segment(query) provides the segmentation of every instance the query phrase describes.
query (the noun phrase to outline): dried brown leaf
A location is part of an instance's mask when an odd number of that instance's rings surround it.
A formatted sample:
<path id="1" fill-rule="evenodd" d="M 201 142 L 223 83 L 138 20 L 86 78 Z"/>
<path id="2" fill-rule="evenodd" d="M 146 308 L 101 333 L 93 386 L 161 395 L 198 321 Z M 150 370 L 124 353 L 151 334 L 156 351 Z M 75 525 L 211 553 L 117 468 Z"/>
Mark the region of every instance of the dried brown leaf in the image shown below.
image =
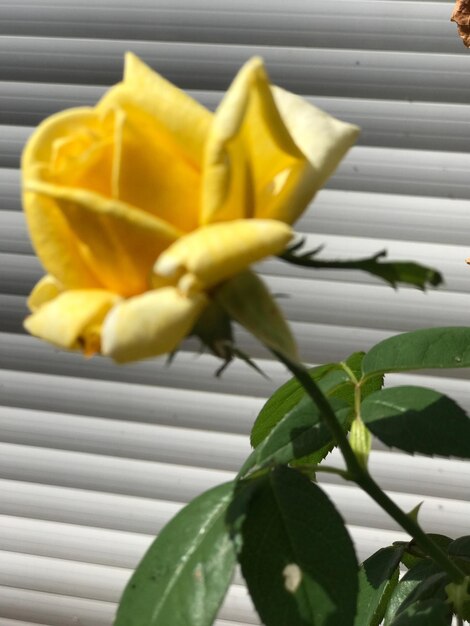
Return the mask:
<path id="1" fill-rule="evenodd" d="M 458 32 L 465 46 L 468 48 L 470 47 L 470 0 L 456 0 L 455 6 L 450 19 L 458 24 Z"/>

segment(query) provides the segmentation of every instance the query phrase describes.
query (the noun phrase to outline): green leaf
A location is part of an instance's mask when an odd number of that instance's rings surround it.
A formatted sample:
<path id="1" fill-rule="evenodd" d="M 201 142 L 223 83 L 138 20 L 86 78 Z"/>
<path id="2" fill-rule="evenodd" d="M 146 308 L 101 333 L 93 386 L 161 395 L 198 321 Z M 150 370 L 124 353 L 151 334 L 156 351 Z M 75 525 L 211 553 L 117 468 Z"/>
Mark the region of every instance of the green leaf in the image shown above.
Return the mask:
<path id="1" fill-rule="evenodd" d="M 359 588 L 357 612 L 354 626 L 379 626 L 384 616 L 388 601 L 398 581 L 399 564 L 405 547 L 388 547 L 380 550 L 364 561 L 359 571 Z"/>
<path id="2" fill-rule="evenodd" d="M 408 607 L 412 603 L 429 599 L 429 593 L 430 589 L 428 580 L 433 578 L 435 575 L 442 576 L 442 572 L 436 564 L 429 559 L 422 559 L 404 575 L 397 585 L 393 592 L 385 613 L 384 622 L 384 626 L 390 626 L 397 615 Z M 441 592 L 444 592 L 445 578 L 441 585 Z"/>
<path id="3" fill-rule="evenodd" d="M 470 575 L 470 536 L 463 536 L 452 541 L 448 546 L 448 554 L 467 575 Z"/>
<path id="4" fill-rule="evenodd" d="M 384 389 L 367 397 L 361 405 L 362 418 L 374 435 L 387 445 L 412 453 L 416 452 L 428 455 L 451 456 L 470 459 L 470 419 L 463 410 L 451 399 L 433 390 L 419 387 L 404 386 Z"/>
<path id="5" fill-rule="evenodd" d="M 320 260 L 313 258 L 324 248 L 320 247 L 314 250 L 300 254 L 295 253 L 302 245 L 296 244 L 279 257 L 284 260 L 296 265 L 321 269 L 348 269 L 364 271 L 381 279 L 395 287 L 399 284 L 408 284 L 424 290 L 429 286 L 439 286 L 443 281 L 441 274 L 432 268 L 411 262 L 384 262 L 380 260 L 388 255 L 384 249 L 371 257 L 353 260 Z"/>
<path id="6" fill-rule="evenodd" d="M 362 363 L 362 368 L 364 375 L 369 376 L 373 374 L 392 372 L 417 370 L 427 368 L 461 368 L 470 366 L 470 327 L 441 327 L 437 328 L 423 329 L 393 336 L 375 345 L 365 356 Z"/>
<path id="7" fill-rule="evenodd" d="M 251 433 L 251 445 L 256 448 L 267 436 L 273 427 L 284 418 L 287 413 L 291 412 L 294 407 L 308 395 L 296 379 L 292 378 L 278 389 L 268 400 L 261 410 L 256 420 Z M 328 398 L 337 398 L 354 407 L 354 383 L 351 379 L 347 370 L 343 367 L 343 363 L 333 363 L 309 369 L 309 374 Z M 344 363 L 356 378 L 360 378 L 362 360 L 364 356 L 364 352 L 357 352 L 349 356 Z M 384 379 L 379 375 L 370 379 L 361 386 L 361 392 L 363 397 L 374 391 L 381 388 Z"/>
<path id="8" fill-rule="evenodd" d="M 271 471 L 264 480 L 259 482 L 259 489 L 250 502 L 247 516 L 242 527 L 243 547 L 239 559 L 250 593 L 261 619 L 266 626 L 353 626 L 358 586 L 357 575 L 357 563 L 352 543 L 339 514 L 321 489 L 295 470 L 281 466 Z"/>
<path id="9" fill-rule="evenodd" d="M 243 479 L 257 464 L 257 451 L 256 449 L 251 452 L 242 465 L 236 477 L 236 480 L 239 481 Z"/>
<path id="10" fill-rule="evenodd" d="M 427 556 L 417 544 L 415 540 L 414 539 L 404 544 L 405 550 L 402 558 L 402 562 L 409 570 L 421 560 L 427 558 Z M 427 537 L 433 541 L 443 552 L 446 552 L 448 546 L 452 541 L 452 539 L 444 535 L 435 533 L 426 533 Z M 417 506 L 420 508 L 423 503 L 421 503 Z M 416 517 L 415 521 L 418 521 Z"/>
<path id="11" fill-rule="evenodd" d="M 425 601 L 416 603 L 408 607 L 405 611 L 401 612 L 391 624 L 391 626 L 450 626 L 452 622 L 452 615 L 447 604 L 442 600 L 430 599 Z"/>
<path id="12" fill-rule="evenodd" d="M 332 395 L 337 398 L 342 399 L 350 404 L 354 407 L 355 401 L 355 384 L 360 382 L 360 387 L 361 397 L 364 398 L 376 391 L 382 388 L 384 380 L 383 375 L 374 376 L 365 381 L 362 381 L 362 363 L 365 353 L 363 352 L 354 352 L 346 360 L 339 363 L 340 367 L 347 373 L 352 373 L 352 379 L 350 376 L 343 386 L 333 390 Z"/>
<path id="13" fill-rule="evenodd" d="M 306 398 L 307 394 L 296 378 L 292 378 L 277 389 L 274 393 L 267 401 L 262 408 L 256 419 L 251 432 L 251 445 L 256 448 L 267 436 L 275 425 L 283 419 L 301 400 Z M 338 364 L 327 364 L 309 370 L 310 375 L 318 384 L 325 375 L 331 373 L 339 376 L 338 385 L 347 380 L 347 375 L 339 368 Z"/>
<path id="14" fill-rule="evenodd" d="M 243 542 L 241 530 L 247 515 L 250 502 L 266 479 L 266 473 L 262 473 L 256 477 L 251 477 L 247 480 L 241 479 L 236 482 L 232 500 L 227 509 L 225 520 L 232 541 L 237 555 L 241 552 Z"/>
<path id="15" fill-rule="evenodd" d="M 308 456 L 309 463 L 319 463 L 334 444 L 334 440 L 329 428 L 322 420 L 320 412 L 309 397 L 304 397 L 295 407 L 280 420 L 256 449 L 256 464 L 261 467 L 271 464 L 287 464 L 294 460 L 302 459 Z M 351 418 L 351 410 L 344 402 L 334 399 L 331 403 L 339 421 L 347 432 Z"/>
<path id="16" fill-rule="evenodd" d="M 446 552 L 451 543 L 454 541 L 448 536 L 436 533 L 427 533 L 427 537 L 433 541 L 443 552 Z M 408 544 L 406 550 L 414 556 L 421 558 L 426 558 L 427 556 L 422 550 L 417 543 L 413 538 Z"/>
<path id="17" fill-rule="evenodd" d="M 229 316 L 243 326 L 264 344 L 281 352 L 290 358 L 297 360 L 297 348 L 290 329 L 273 297 L 265 285 L 257 275 L 247 269 L 225 282 L 215 291 L 215 298 L 217 302 L 226 312 Z"/>
<path id="18" fill-rule="evenodd" d="M 448 553 L 449 555 L 467 559 L 470 560 L 470 536 L 462 536 L 450 542 L 447 547 Z"/>
<path id="19" fill-rule="evenodd" d="M 445 588 L 446 595 L 453 608 L 454 612 L 460 617 L 467 622 L 470 620 L 470 576 L 466 576 L 463 580 L 458 583 L 450 582 Z"/>
<path id="20" fill-rule="evenodd" d="M 194 626 L 211 626 L 231 580 L 235 563 L 235 551 L 225 524 L 226 510 L 232 498 L 233 483 L 227 483 L 203 493 L 178 513 L 164 528 L 149 549 L 135 571 L 123 594 L 118 611 L 115 626 Z"/>
<path id="21" fill-rule="evenodd" d="M 447 573 L 438 570 L 436 573 L 430 575 L 420 582 L 411 592 L 400 606 L 397 612 L 397 615 L 416 602 L 425 601 L 429 599 L 434 599 L 438 598 L 446 602 L 447 598 L 445 588 L 449 581 Z"/>

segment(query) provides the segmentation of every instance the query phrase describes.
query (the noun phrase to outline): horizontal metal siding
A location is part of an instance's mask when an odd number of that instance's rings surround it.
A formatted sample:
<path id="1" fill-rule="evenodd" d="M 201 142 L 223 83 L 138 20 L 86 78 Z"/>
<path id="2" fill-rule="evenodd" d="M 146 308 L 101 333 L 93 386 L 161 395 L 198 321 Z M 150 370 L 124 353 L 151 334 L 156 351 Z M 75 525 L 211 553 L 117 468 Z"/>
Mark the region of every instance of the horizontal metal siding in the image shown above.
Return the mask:
<path id="1" fill-rule="evenodd" d="M 470 65 L 470 57 L 458 54 L 432 54 L 376 50 L 306 48 L 185 43 L 71 39 L 42 37 L 2 36 L 0 40 L 0 80 L 10 81 L 14 80 L 27 81 L 34 77 L 35 82 L 83 83 L 92 85 L 107 84 L 120 81 L 123 52 L 131 49 L 168 78 L 183 88 L 209 90 L 225 89 L 241 64 L 254 55 L 262 55 L 268 65 L 272 81 L 300 94 L 359 98 L 406 99 L 440 102 L 467 103 L 470 88 L 466 79 Z"/>
<path id="2" fill-rule="evenodd" d="M 28 0 L 16 0 L 15 4 L 0 6 L 0 34 L 55 37 L 56 36 L 107 39 L 148 40 L 255 45 L 340 48 L 365 48 L 450 53 L 460 52 L 460 44 L 449 21 L 449 2 L 365 1 L 336 0 L 333 11 L 329 0 L 309 2 L 302 0 L 290 0 L 288 7 L 282 0 L 270 0 L 268 5 L 255 5 L 249 0 L 239 0 L 226 6 L 213 0 L 170 0 L 155 2 L 151 0 L 135 0 L 131 6 L 123 0 L 102 0 L 98 3 L 86 0 L 78 5 L 71 0 L 50 0 L 45 4 Z"/>

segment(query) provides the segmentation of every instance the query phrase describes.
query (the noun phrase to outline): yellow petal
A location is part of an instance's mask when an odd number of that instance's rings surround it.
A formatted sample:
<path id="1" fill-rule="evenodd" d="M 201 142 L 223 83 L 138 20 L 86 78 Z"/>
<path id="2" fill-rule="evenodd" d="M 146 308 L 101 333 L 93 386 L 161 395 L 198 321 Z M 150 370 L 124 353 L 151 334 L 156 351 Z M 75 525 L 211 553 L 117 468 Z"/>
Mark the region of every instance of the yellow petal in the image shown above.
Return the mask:
<path id="1" fill-rule="evenodd" d="M 287 201 L 275 212 L 263 212 L 261 216 L 284 220 L 291 224 L 299 216 L 306 204 L 323 185 L 332 174 L 342 159 L 355 142 L 359 133 L 359 128 L 354 125 L 340 121 L 314 106 L 304 99 L 273 85 L 272 91 L 276 105 L 289 132 L 299 148 L 307 158 L 311 166 L 310 173 L 306 171 L 299 181 L 299 189 L 297 189 L 297 199 L 291 202 Z"/>
<path id="2" fill-rule="evenodd" d="M 117 295 L 104 290 L 91 289 L 89 290 L 73 290 L 65 292 L 45 304 L 25 320 L 24 326 L 31 334 L 63 348 L 75 349 L 83 346 L 88 330 L 93 330 L 100 325 L 106 315 L 119 299 Z"/>
<path id="3" fill-rule="evenodd" d="M 33 183 L 53 179 L 59 181 L 65 180 L 71 185 L 79 182 L 83 176 L 89 180 L 90 188 L 107 191 L 111 181 L 111 161 L 109 153 L 109 143 L 103 134 L 102 122 L 90 108 L 79 108 L 57 114 L 40 124 L 29 140 L 22 155 L 23 204 L 32 242 L 37 254 L 47 271 L 54 276 L 67 288 L 103 287 L 99 279 L 83 257 L 82 250 L 59 207 L 53 198 L 35 192 L 32 188 Z M 103 165 L 96 168 L 96 163 L 101 159 Z M 89 160 L 85 159 L 85 154 L 89 156 Z M 96 137 L 100 138 L 95 145 Z M 93 153 L 90 157 L 90 149 Z"/>
<path id="4" fill-rule="evenodd" d="M 33 178 L 74 187 L 84 187 L 107 196 L 112 196 L 112 183 L 115 154 L 115 142 L 116 126 L 119 126 L 119 116 L 115 111 L 99 112 L 87 107 L 66 110 L 54 115 L 42 122 L 31 136 L 25 148 L 22 158 L 23 182 Z"/>
<path id="5" fill-rule="evenodd" d="M 262 210 L 264 216 L 269 217 L 269 205 L 272 201 L 270 190 L 274 179 L 279 175 L 297 178 L 309 164 L 289 133 L 274 101 L 267 76 L 261 59 L 253 58 L 241 69 L 215 113 L 207 143 L 203 176 L 203 202 L 201 220 L 203 224 L 243 217 L 260 216 Z"/>
<path id="6" fill-rule="evenodd" d="M 268 347 L 281 352 L 293 360 L 298 360 L 296 344 L 287 322 L 268 289 L 257 275 L 250 271 L 244 271 L 229 280 L 216 290 L 215 295 L 216 300 L 229 315 L 233 319 L 243 326 Z"/>
<path id="7" fill-rule="evenodd" d="M 141 293 L 149 288 L 151 272 L 154 261 L 162 251 L 179 237 L 182 233 L 159 219 L 124 203 L 81 189 L 73 189 L 40 182 L 30 182 L 27 186 L 38 194 L 55 201 L 74 238 L 75 244 L 80 246 L 80 253 L 105 288 L 125 296 Z M 51 256 L 55 253 L 56 241 L 51 241 Z M 42 259 L 47 268 L 44 258 L 48 242 L 44 242 Z M 60 279 L 58 271 L 54 274 Z"/>
<path id="8" fill-rule="evenodd" d="M 21 165 L 23 175 L 27 177 L 31 168 L 35 168 L 38 163 L 48 164 L 53 160 L 58 148 L 56 141 L 65 137 L 76 136 L 77 129 L 84 128 L 89 130 L 90 136 L 95 132 L 98 121 L 97 117 L 93 109 L 89 107 L 81 107 L 63 111 L 49 117 L 39 124 L 29 139 L 22 154 Z"/>
<path id="9" fill-rule="evenodd" d="M 102 329 L 102 353 L 121 363 L 148 358 L 171 352 L 175 349 L 184 338 L 188 335 L 207 303 L 206 297 L 202 294 L 190 297 L 184 297 L 175 287 L 166 287 L 131 298 L 117 305 L 108 315 Z"/>
<path id="10" fill-rule="evenodd" d="M 24 190 L 23 197 L 23 205 L 33 246 L 44 268 L 67 288 L 93 288 L 104 286 L 83 257 L 77 239 L 71 230 L 65 217 L 54 199 L 44 195 Z"/>
<path id="11" fill-rule="evenodd" d="M 197 227 L 199 217 L 201 176 L 200 171 L 187 159 L 168 132 L 150 121 L 145 112 L 136 108 L 131 108 L 125 111 L 119 110 L 119 122 L 116 126 L 116 159 L 114 166 L 113 197 L 144 210 L 183 231 L 187 232 Z"/>
<path id="12" fill-rule="evenodd" d="M 179 288 L 186 293 L 213 286 L 238 273 L 263 258 L 283 251 L 293 235 L 291 228 L 282 222 L 271 220 L 256 220 L 252 219 L 213 224 L 203 227 L 181 238 L 166 250 L 159 258 L 153 268 L 157 274 L 179 278 Z"/>
<path id="13" fill-rule="evenodd" d="M 28 299 L 28 307 L 33 313 L 44 304 L 57 297 L 63 290 L 62 286 L 52 275 L 43 276 L 34 287 Z"/>
<path id="14" fill-rule="evenodd" d="M 133 54 L 128 52 L 125 57 L 125 69 L 123 81 L 111 89 L 98 104 L 97 109 L 121 108 L 127 111 L 138 110 L 146 116 L 148 128 L 166 135 L 168 140 L 174 142 L 179 152 L 195 166 L 199 167 L 202 161 L 202 156 L 208 130 L 213 115 L 205 108 L 151 69 Z"/>

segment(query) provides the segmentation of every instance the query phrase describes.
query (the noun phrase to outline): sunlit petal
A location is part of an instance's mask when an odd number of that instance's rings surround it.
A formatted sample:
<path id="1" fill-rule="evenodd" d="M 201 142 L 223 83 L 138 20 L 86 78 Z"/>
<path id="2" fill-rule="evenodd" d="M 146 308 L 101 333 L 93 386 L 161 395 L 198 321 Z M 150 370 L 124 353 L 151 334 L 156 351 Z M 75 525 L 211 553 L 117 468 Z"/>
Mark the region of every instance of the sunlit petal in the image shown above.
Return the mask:
<path id="1" fill-rule="evenodd" d="M 120 110 L 119 123 L 116 127 L 113 196 L 117 199 L 132 205 L 151 214 L 183 231 L 188 232 L 198 226 L 201 193 L 200 168 L 195 166 L 186 158 L 172 136 L 155 124 L 151 124 L 142 110 L 133 109 L 126 112 Z"/>
<path id="2" fill-rule="evenodd" d="M 277 219 L 282 219 L 290 223 L 296 220 L 316 191 L 322 187 L 335 170 L 342 159 L 355 142 L 359 133 L 359 128 L 354 125 L 340 121 L 314 106 L 304 99 L 273 85 L 272 90 L 276 105 L 291 136 L 308 160 L 310 167 L 304 170 L 297 183 L 297 188 L 293 188 L 294 195 L 291 199 L 288 193 L 285 200 L 275 211 L 269 213 L 269 217 Z M 262 216 L 268 217 L 263 211 Z"/>
<path id="3" fill-rule="evenodd" d="M 44 268 L 67 288 L 91 288 L 104 286 L 82 255 L 77 239 L 56 201 L 46 195 L 25 190 L 23 194 L 23 205 L 33 246 Z"/>
<path id="4" fill-rule="evenodd" d="M 202 161 L 203 150 L 212 115 L 208 110 L 150 68 L 132 53 L 128 52 L 125 57 L 125 68 L 123 81 L 108 91 L 98 105 L 96 109 L 120 108 L 129 112 L 138 111 L 144 115 L 149 126 L 166 135 L 168 139 L 174 142 L 179 152 L 197 168 Z"/>
<path id="5" fill-rule="evenodd" d="M 206 297 L 202 294 L 189 297 L 183 296 L 175 287 L 161 288 L 127 300 L 117 305 L 107 317 L 102 330 L 102 353 L 121 363 L 148 358 L 173 351 L 191 330 L 207 303 Z"/>
<path id="6" fill-rule="evenodd" d="M 38 163 L 50 163 L 53 157 L 55 143 L 58 137 L 68 137 L 75 134 L 77 129 L 77 125 L 83 125 L 88 127 L 96 122 L 96 115 L 93 109 L 89 107 L 81 107 L 64 111 L 56 114 L 48 118 L 39 124 L 29 139 L 24 151 L 23 151 L 21 164 L 23 175 L 27 176 L 31 167 L 36 167 Z"/>
<path id="7" fill-rule="evenodd" d="M 167 249 L 159 258 L 154 268 L 155 272 L 163 276 L 173 276 L 179 278 L 179 288 L 186 292 L 196 291 L 203 288 L 209 288 L 236 274 L 264 257 L 282 252 L 293 235 L 291 228 L 282 222 L 271 220 L 239 220 L 208 225 L 180 239 Z"/>
<path id="8" fill-rule="evenodd" d="M 86 337 L 89 330 L 94 333 L 96 327 L 100 325 L 106 315 L 119 299 L 117 295 L 104 290 L 91 289 L 87 290 L 70 290 L 59 295 L 39 308 L 25 320 L 24 326 L 31 334 L 63 348 L 72 349 L 82 348 L 86 342 Z"/>
<path id="9" fill-rule="evenodd" d="M 63 287 L 52 275 L 43 276 L 34 287 L 28 299 L 28 308 L 33 312 L 35 311 L 47 302 L 56 298 L 59 294 L 63 292 Z"/>
<path id="10" fill-rule="evenodd" d="M 203 176 L 203 202 L 201 223 L 208 223 L 244 217 L 260 216 L 263 209 L 263 216 L 269 217 L 270 194 L 266 194 L 276 176 L 286 171 L 297 174 L 300 166 L 308 164 L 303 154 L 291 137 L 275 104 L 262 60 L 256 57 L 247 62 L 238 74 L 215 113 L 207 144 Z"/>
<path id="11" fill-rule="evenodd" d="M 54 180 L 56 184 L 66 185 L 72 188 L 87 179 L 87 189 L 107 194 L 111 186 L 112 146 L 108 140 L 112 133 L 113 119 L 103 120 L 91 108 L 77 108 L 54 115 L 39 125 L 29 140 L 22 156 L 23 204 L 33 245 L 44 267 L 67 288 L 103 287 L 100 280 L 83 256 L 75 236 L 55 199 L 35 192 L 33 184 Z"/>
<path id="12" fill-rule="evenodd" d="M 81 189 L 73 189 L 42 183 L 30 183 L 29 187 L 49 200 L 51 198 L 58 201 L 62 218 L 73 233 L 75 245 L 79 246 L 81 258 L 86 259 L 87 265 L 98 277 L 101 285 L 110 290 L 125 296 L 141 293 L 150 287 L 150 276 L 154 261 L 162 251 L 179 237 L 182 233 L 161 220 L 124 203 Z M 56 244 L 54 239 L 51 244 Z"/>

